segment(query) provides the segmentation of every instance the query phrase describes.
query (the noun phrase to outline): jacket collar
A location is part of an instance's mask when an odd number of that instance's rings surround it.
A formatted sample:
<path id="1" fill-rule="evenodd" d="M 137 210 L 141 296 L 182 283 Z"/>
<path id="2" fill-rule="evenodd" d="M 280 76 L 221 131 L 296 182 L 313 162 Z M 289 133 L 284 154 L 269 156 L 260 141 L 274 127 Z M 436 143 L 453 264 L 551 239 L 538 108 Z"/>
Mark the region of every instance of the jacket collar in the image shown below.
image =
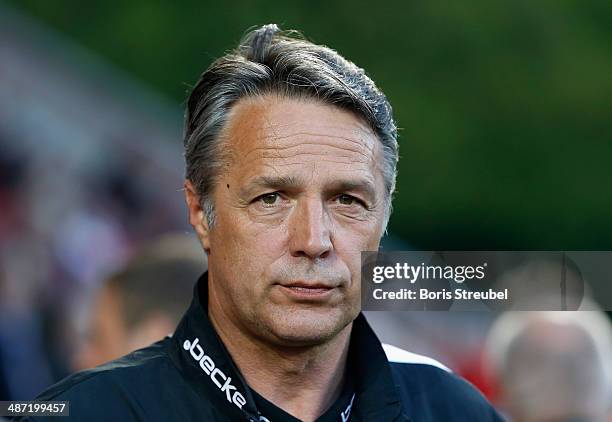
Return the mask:
<path id="1" fill-rule="evenodd" d="M 221 408 L 226 415 L 246 420 L 259 421 L 259 413 L 249 387 L 236 366 L 208 318 L 208 273 L 203 273 L 194 288 L 194 296 L 191 304 L 172 337 L 170 355 L 185 378 L 199 393 L 208 398 L 214 397 L 213 402 Z M 355 380 L 355 398 L 351 412 L 351 420 L 406 420 L 402 413 L 402 406 L 391 375 L 390 367 L 381 344 L 361 312 L 353 323 L 349 348 L 349 367 Z"/>

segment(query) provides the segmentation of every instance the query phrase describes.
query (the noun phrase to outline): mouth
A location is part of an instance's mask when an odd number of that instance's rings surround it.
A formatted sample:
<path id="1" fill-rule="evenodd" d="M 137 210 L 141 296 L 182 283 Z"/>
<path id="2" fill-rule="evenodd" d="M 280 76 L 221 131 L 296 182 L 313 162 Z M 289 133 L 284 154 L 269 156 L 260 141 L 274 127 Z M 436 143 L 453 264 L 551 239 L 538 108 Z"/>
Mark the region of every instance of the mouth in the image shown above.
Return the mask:
<path id="1" fill-rule="evenodd" d="M 322 300 L 326 299 L 336 290 L 336 286 L 331 285 L 320 282 L 309 282 L 297 281 L 295 282 L 283 283 L 278 285 L 283 292 L 293 299 L 302 300 Z"/>

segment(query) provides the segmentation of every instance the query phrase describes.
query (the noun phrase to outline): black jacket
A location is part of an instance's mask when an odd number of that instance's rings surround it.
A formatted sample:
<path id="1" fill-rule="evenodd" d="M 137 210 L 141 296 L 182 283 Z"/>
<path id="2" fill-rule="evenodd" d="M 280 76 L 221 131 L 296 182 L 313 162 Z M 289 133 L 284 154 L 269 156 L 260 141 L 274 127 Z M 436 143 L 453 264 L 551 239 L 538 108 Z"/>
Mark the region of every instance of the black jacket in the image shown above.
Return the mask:
<path id="1" fill-rule="evenodd" d="M 43 400 L 68 400 L 70 404 L 70 416 L 61 420 L 98 421 L 257 421 L 297 420 L 249 389 L 207 317 L 207 274 L 203 274 L 194 290 L 194 299 L 173 335 L 150 346 L 98 367 L 72 375 L 47 389 L 36 399 Z M 386 347 L 389 357 L 362 314 L 354 321 L 349 350 L 348 377 L 352 381 L 339 400 L 318 420 L 333 421 L 465 421 L 473 422 L 502 420 L 481 394 L 466 381 L 446 370 L 432 360 L 420 362 L 417 356 L 393 347 Z"/>

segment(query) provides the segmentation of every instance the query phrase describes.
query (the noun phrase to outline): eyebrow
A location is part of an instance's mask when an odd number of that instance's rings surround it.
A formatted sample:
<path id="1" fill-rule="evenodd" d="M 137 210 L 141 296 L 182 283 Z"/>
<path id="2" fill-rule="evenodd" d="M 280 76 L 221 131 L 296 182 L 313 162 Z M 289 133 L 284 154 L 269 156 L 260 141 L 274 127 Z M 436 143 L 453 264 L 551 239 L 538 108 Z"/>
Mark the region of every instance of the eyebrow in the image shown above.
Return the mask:
<path id="1" fill-rule="evenodd" d="M 300 180 L 291 176 L 270 176 L 262 175 L 254 178 L 248 183 L 240 189 L 241 196 L 247 196 L 253 191 L 259 188 L 262 188 L 278 190 L 286 190 L 301 185 Z"/>
<path id="2" fill-rule="evenodd" d="M 305 180 L 292 176 L 270 176 L 262 175 L 254 178 L 246 185 L 240 189 L 241 196 L 247 196 L 252 192 L 260 188 L 289 191 L 308 184 Z M 377 196 L 375 187 L 371 180 L 360 178 L 342 179 L 335 180 L 325 187 L 325 192 L 358 192 L 363 193 L 370 201 L 375 201 Z"/>

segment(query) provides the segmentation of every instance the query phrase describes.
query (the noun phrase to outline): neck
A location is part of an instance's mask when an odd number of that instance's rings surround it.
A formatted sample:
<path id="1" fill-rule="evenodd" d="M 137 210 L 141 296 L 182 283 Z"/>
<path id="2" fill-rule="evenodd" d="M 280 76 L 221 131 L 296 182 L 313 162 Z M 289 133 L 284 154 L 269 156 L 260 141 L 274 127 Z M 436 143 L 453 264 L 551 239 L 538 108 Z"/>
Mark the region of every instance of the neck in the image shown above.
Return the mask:
<path id="1" fill-rule="evenodd" d="M 249 386 L 265 398 L 293 416 L 305 421 L 313 421 L 325 412 L 340 395 L 344 384 L 346 364 L 352 323 L 326 343 L 309 346 L 291 347 L 274 344 L 247 334 L 221 312 L 216 312 L 215 297 L 209 296 L 209 317 L 214 327 Z"/>

